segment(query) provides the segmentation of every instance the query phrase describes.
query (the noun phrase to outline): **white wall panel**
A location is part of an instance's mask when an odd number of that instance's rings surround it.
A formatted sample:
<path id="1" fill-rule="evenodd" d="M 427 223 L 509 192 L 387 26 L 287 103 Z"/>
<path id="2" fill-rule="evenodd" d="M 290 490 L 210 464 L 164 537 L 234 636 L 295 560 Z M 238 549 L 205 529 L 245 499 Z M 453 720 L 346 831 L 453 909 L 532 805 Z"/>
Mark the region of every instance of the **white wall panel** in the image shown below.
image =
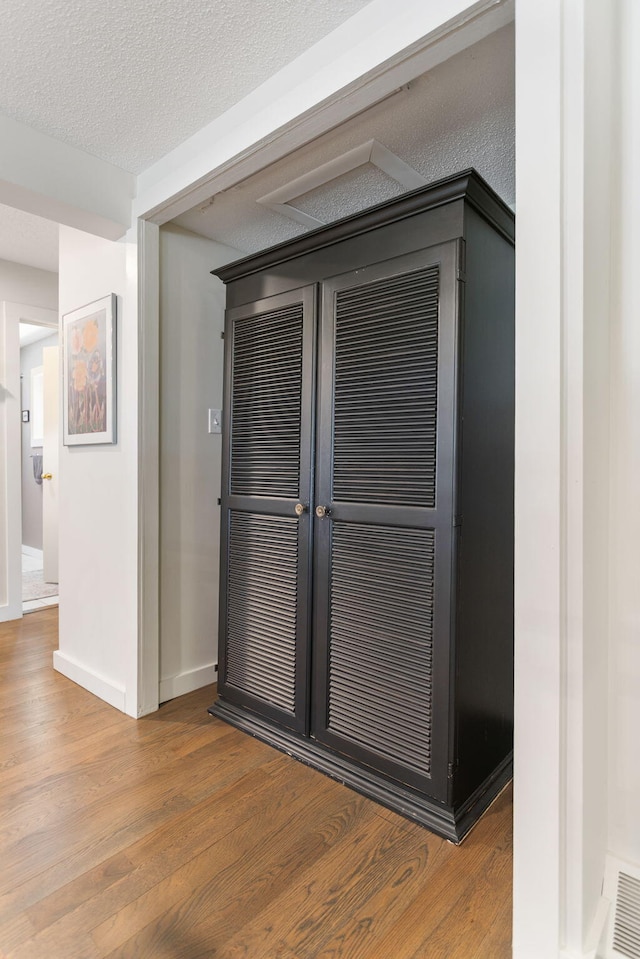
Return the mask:
<path id="1" fill-rule="evenodd" d="M 60 312 L 64 314 L 113 292 L 118 297 L 117 349 L 117 441 L 114 445 L 62 447 L 60 458 L 60 646 L 53 659 L 57 668 L 96 693 L 109 687 L 113 693 L 104 697 L 131 715 L 137 715 L 138 577 L 138 406 L 137 387 L 138 339 L 135 279 L 128 248 L 136 245 L 127 241 L 112 242 L 68 227 L 60 227 Z"/>

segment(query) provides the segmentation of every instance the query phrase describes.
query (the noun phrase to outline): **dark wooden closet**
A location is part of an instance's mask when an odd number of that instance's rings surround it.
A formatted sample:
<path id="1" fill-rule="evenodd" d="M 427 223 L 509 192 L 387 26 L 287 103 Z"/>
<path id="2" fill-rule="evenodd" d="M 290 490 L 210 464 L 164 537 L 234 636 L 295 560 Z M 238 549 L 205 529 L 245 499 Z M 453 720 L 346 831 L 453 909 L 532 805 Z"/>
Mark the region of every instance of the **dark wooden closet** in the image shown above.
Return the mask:
<path id="1" fill-rule="evenodd" d="M 513 214 L 474 171 L 467 171 L 215 271 L 227 285 L 219 694 L 211 712 L 458 842 L 510 777 L 512 749 L 513 585 L 514 286 Z"/>

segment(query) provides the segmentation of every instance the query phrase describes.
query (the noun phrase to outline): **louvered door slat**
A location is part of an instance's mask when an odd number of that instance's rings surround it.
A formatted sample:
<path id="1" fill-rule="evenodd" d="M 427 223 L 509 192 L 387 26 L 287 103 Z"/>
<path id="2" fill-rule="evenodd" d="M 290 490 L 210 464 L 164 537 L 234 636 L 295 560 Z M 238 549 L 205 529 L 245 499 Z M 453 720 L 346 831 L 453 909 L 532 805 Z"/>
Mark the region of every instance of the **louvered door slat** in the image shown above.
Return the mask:
<path id="1" fill-rule="evenodd" d="M 232 495 L 299 496 L 300 478 L 303 329 L 303 304 L 294 304 L 283 308 L 243 318 L 235 322 L 232 376 L 233 408 L 230 487 Z"/>
<path id="2" fill-rule="evenodd" d="M 428 774 L 430 770 L 431 682 L 435 537 L 433 531 L 362 525 L 335 521 L 332 529 L 329 628 L 328 729 L 367 748 L 378 755 L 407 765 L 419 773 Z"/>
<path id="3" fill-rule="evenodd" d="M 296 656 L 298 529 L 296 520 L 288 517 L 269 517 L 233 511 L 231 515 L 229 539 L 229 582 L 227 614 L 226 682 L 290 712 L 295 711 L 295 674 Z"/>
<path id="4" fill-rule="evenodd" d="M 438 303 L 439 269 L 434 267 L 338 291 L 335 295 L 335 365 L 333 498 L 339 501 L 435 507 L 436 439 L 438 372 Z"/>

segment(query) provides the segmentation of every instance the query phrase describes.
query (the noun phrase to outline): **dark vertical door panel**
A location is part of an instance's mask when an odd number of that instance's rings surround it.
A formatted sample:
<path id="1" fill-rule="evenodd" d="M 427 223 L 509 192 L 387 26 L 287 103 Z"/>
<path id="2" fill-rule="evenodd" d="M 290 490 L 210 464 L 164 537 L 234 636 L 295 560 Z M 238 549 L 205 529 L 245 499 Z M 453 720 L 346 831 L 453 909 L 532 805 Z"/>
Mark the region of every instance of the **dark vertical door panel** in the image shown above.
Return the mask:
<path id="1" fill-rule="evenodd" d="M 309 509 L 312 493 L 312 452 L 314 409 L 315 287 L 307 287 L 227 312 L 225 332 L 226 347 L 222 522 L 222 584 L 220 628 L 220 688 L 225 698 L 298 731 L 306 730 L 308 711 L 308 671 L 311 527 Z M 295 510 L 299 503 L 305 508 L 299 516 Z"/>
<path id="2" fill-rule="evenodd" d="M 448 751 L 449 675 L 453 546 L 457 320 L 456 244 L 450 243 L 329 280 L 322 288 L 322 307 L 316 501 L 329 511 L 316 519 L 315 632 L 312 734 L 320 741 L 397 780 L 446 800 Z"/>
<path id="3" fill-rule="evenodd" d="M 345 502 L 362 502 L 435 506 L 436 426 L 438 365 L 438 312 L 439 266 L 433 267 L 335 291 L 335 367 L 333 445 L 333 498 Z"/>
<path id="4" fill-rule="evenodd" d="M 431 771 L 432 681 L 434 575 L 434 531 L 334 521 L 332 532 L 331 563 L 328 729 L 358 743 L 390 761 L 427 775 Z"/>

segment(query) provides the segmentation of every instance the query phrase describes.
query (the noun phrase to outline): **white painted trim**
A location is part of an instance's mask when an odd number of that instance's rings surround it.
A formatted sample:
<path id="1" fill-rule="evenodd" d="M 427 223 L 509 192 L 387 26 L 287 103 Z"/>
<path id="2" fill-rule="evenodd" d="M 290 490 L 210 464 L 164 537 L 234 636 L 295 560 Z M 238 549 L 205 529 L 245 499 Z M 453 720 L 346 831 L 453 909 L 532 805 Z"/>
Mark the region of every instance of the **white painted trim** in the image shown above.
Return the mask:
<path id="1" fill-rule="evenodd" d="M 159 703 L 159 555 L 159 525 L 160 471 L 159 448 L 160 436 L 159 413 L 160 392 L 159 339 L 159 226 L 141 219 L 138 223 L 138 361 L 139 365 L 138 388 L 139 458 L 138 481 L 138 638 L 137 715 L 142 716 L 157 710 Z"/>
<path id="2" fill-rule="evenodd" d="M 20 321 L 58 328 L 58 315 L 56 311 L 3 300 L 0 304 L 0 390 L 7 390 L 0 405 L 0 576 L 4 581 L 0 586 L 0 622 L 22 619 L 22 505 L 20 391 L 20 356 L 19 327 Z"/>
<path id="3" fill-rule="evenodd" d="M 514 844 L 514 959 L 589 955 L 594 946 L 589 937 L 597 919 L 606 845 L 606 720 L 608 620 L 609 348 L 609 239 L 611 120 L 611 30 L 616 6 L 594 0 L 519 0 L 516 24 L 517 299 L 516 304 L 516 657 L 515 688 L 516 698 Z"/>
<path id="4" fill-rule="evenodd" d="M 218 683 L 218 668 L 217 663 L 212 663 L 206 666 L 191 670 L 163 679 L 160 683 L 160 704 L 211 684 Z"/>
<path id="5" fill-rule="evenodd" d="M 609 924 L 609 920 L 613 912 L 611 908 L 612 904 L 608 898 L 601 896 L 599 900 L 595 915 L 585 943 L 585 952 L 587 959 L 596 959 L 602 947 L 601 944 L 605 943 Z"/>
<path id="6" fill-rule="evenodd" d="M 59 318 L 58 313 L 54 310 L 7 301 L 5 301 L 6 308 L 13 321 L 18 323 L 22 322 L 30 324 L 45 326 L 51 328 L 59 329 Z"/>
<path id="7" fill-rule="evenodd" d="M 79 229 L 114 240 L 123 236 L 130 221 L 132 199 L 135 195 L 135 177 L 126 171 L 6 116 L 0 116 L 0 203 Z"/>
<path id="8" fill-rule="evenodd" d="M 19 325 L 21 321 L 48 324 L 57 323 L 58 314 L 54 311 L 4 300 L 0 304 L 0 388 L 3 393 L 0 409 L 0 623 L 22 618 L 22 568 L 21 561 L 22 543 L 21 432 L 20 409 L 20 360 Z"/>
<path id="9" fill-rule="evenodd" d="M 375 0 L 217 119 L 182 144 L 139 176 L 133 214 L 161 225 L 255 173 L 392 94 L 408 82 L 513 20 L 514 0 L 432 0 L 402 0 Z"/>
<path id="10" fill-rule="evenodd" d="M 315 227 L 325 225 L 326 221 L 318 219 L 295 207 L 291 201 L 347 173 L 367 164 L 373 165 L 410 191 L 426 184 L 426 179 L 399 157 L 374 139 L 372 139 L 321 165 L 275 190 L 257 199 L 257 202 L 306 226 Z"/>
<path id="11" fill-rule="evenodd" d="M 611 257 L 613 266 L 611 340 L 611 479 L 609 510 L 610 528 L 610 588 L 611 592 L 609 668 L 609 765 L 603 772 L 609 783 L 608 846 L 612 854 L 640 863 L 640 769 L 637 731 L 640 726 L 640 501 L 638 494 L 640 484 L 640 335 L 637 266 L 640 249 L 640 184 L 637 177 L 640 166 L 640 4 L 635 0 L 622 0 L 613 5 L 618 11 L 615 87 L 610 107 L 616 116 L 616 137 L 611 147 L 614 170 L 614 202 L 612 206 Z"/>
<path id="12" fill-rule="evenodd" d="M 21 552 L 26 555 L 40 560 L 41 562 L 43 559 L 43 550 L 22 544 Z"/>
<path id="13" fill-rule="evenodd" d="M 126 697 L 124 687 L 111 681 L 107 678 L 88 668 L 67 654 L 57 650 L 53 652 L 53 665 L 56 670 L 66 677 L 122 712 L 126 712 Z"/>
<path id="14" fill-rule="evenodd" d="M 516 19 L 516 206 L 518 211 L 516 257 L 516 355 L 515 608 L 514 879 L 513 959 L 552 959 L 558 955 L 561 920 L 561 837 L 562 691 L 561 658 L 563 621 L 564 529 L 563 505 L 562 258 L 562 24 L 562 3 L 557 0 L 519 0 Z"/>
<path id="15" fill-rule="evenodd" d="M 426 179 L 398 156 L 377 141 L 373 139 L 371 152 L 370 163 L 377 167 L 408 190 L 416 189 L 427 184 Z"/>
<path id="16" fill-rule="evenodd" d="M 565 619 L 561 667 L 564 683 L 562 694 L 563 731 L 561 772 L 562 944 L 580 954 L 595 955 L 594 924 L 598 919 L 607 845 L 607 782 L 601 771 L 607 768 L 607 709 L 601 714 L 595 703 L 607 703 L 609 628 L 610 371 L 612 155 L 616 141 L 613 102 L 615 5 L 595 0 L 564 3 L 563 20 L 563 321 L 565 541 L 564 593 Z"/>

